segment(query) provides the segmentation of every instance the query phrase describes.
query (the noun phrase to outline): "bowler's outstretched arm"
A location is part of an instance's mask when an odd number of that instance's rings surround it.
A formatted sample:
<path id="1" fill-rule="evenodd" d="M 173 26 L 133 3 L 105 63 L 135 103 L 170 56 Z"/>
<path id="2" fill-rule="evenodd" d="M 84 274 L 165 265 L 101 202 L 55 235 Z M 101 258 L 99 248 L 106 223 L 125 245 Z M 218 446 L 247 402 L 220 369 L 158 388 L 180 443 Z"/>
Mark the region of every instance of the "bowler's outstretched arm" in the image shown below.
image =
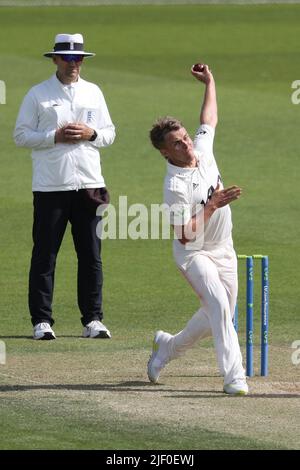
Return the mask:
<path id="1" fill-rule="evenodd" d="M 192 75 L 198 80 L 204 83 L 206 87 L 202 106 L 200 116 L 200 124 L 207 124 L 214 128 L 216 127 L 218 120 L 217 105 L 216 90 L 214 78 L 211 71 L 209 69 L 208 65 L 203 65 L 203 71 L 194 71 L 192 67 L 191 71 Z"/>

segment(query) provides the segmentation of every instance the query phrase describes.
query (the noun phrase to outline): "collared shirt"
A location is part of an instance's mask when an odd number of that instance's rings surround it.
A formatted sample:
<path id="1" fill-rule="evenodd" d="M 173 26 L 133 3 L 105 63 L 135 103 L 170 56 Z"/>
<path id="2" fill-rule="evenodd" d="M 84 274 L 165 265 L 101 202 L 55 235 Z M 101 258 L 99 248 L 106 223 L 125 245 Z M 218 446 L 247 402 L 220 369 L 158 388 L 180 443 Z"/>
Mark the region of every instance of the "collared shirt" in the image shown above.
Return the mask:
<path id="1" fill-rule="evenodd" d="M 91 188 L 104 187 L 105 183 L 101 171 L 100 157 L 98 149 L 112 144 L 115 137 L 115 129 L 110 117 L 104 97 L 98 86 L 79 77 L 78 81 L 68 85 L 62 84 L 54 74 L 51 78 L 31 88 L 24 99 L 19 112 L 14 133 L 14 138 L 17 145 L 32 148 L 33 172 L 32 191 L 53 191 L 76 190 L 84 188 Z M 54 142 L 56 129 L 66 124 L 76 122 L 85 124 L 95 130 L 98 135 L 95 141 L 83 141 L 73 144 Z"/>
<path id="2" fill-rule="evenodd" d="M 219 183 L 221 190 L 223 187 L 221 177 L 214 156 L 213 151 L 214 129 L 208 125 L 201 125 L 196 134 L 194 141 L 194 146 L 197 162 L 197 166 L 193 168 L 184 168 L 175 166 L 168 162 L 167 165 L 167 173 L 164 184 L 164 201 L 170 208 L 169 216 L 171 225 L 186 225 L 194 214 L 200 214 L 209 199 Z M 185 248 L 191 249 L 198 249 L 203 247 L 203 244 L 216 244 L 231 237 L 232 225 L 230 205 L 217 209 L 205 225 L 204 232 L 197 242 L 189 242 Z M 184 246 L 178 240 L 174 240 L 178 248 L 184 248 Z"/>

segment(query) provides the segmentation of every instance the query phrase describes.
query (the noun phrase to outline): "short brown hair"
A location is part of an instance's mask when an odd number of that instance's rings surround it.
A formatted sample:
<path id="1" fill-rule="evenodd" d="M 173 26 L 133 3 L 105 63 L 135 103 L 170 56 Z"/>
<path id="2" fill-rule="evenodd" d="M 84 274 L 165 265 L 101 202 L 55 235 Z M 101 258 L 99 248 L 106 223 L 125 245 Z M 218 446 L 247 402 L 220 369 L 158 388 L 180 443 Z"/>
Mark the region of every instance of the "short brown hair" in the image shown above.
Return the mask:
<path id="1" fill-rule="evenodd" d="M 166 134 L 174 130 L 177 130 L 183 127 L 183 124 L 177 119 L 173 117 L 168 116 L 160 118 L 155 122 L 150 131 L 150 138 L 153 146 L 159 150 L 163 147 L 164 142 Z"/>

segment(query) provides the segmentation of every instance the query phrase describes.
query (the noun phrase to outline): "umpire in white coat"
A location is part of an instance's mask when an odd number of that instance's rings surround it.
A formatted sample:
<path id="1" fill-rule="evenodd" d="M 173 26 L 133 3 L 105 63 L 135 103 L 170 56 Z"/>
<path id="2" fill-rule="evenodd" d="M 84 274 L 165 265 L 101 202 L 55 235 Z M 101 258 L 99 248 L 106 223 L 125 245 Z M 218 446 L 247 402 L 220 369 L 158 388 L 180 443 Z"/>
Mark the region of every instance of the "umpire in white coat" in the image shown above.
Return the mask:
<path id="1" fill-rule="evenodd" d="M 110 117 L 104 97 L 98 86 L 79 77 L 83 59 L 96 54 L 85 52 L 82 34 L 58 34 L 55 39 L 54 50 L 43 55 L 52 59 L 57 68 L 56 73 L 47 80 L 31 88 L 24 99 L 19 112 L 14 133 L 14 138 L 17 146 L 32 148 L 33 174 L 32 188 L 34 209 L 33 232 L 33 247 L 29 279 L 29 308 L 34 329 L 32 338 L 49 340 L 54 339 L 52 307 L 56 258 L 69 220 L 71 224 L 73 240 L 78 260 L 78 305 L 82 316 L 83 336 L 90 338 L 110 338 L 110 332 L 102 322 L 102 285 L 103 281 L 101 255 L 101 242 L 96 235 L 96 228 L 99 218 L 96 214 L 97 205 L 110 201 L 101 170 L 99 148 L 111 145 L 115 137 L 115 129 Z"/>

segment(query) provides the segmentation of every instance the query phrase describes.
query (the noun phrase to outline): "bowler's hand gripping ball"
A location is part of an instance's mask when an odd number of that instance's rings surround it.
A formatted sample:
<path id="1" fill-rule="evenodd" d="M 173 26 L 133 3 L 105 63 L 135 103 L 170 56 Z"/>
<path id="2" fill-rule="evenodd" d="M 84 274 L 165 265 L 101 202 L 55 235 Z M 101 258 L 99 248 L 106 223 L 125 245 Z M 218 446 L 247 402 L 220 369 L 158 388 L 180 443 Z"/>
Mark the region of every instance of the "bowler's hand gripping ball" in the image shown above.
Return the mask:
<path id="1" fill-rule="evenodd" d="M 194 72 L 203 72 L 204 70 L 204 65 L 200 63 L 198 63 L 192 66 L 194 67 L 192 68 Z"/>

